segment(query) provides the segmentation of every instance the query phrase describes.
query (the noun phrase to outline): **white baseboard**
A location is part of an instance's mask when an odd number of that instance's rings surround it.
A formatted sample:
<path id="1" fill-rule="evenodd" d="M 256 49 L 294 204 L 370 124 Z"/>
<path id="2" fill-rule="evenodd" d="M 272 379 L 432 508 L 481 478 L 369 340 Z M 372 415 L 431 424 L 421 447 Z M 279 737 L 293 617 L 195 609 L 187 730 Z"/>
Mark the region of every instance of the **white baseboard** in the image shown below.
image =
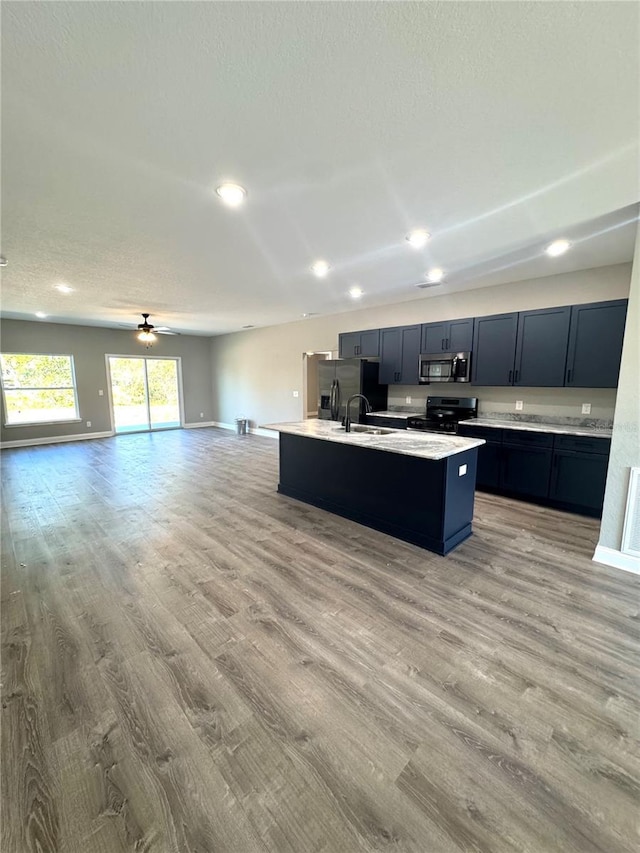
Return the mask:
<path id="1" fill-rule="evenodd" d="M 640 574 L 640 558 L 620 552 L 620 551 L 599 545 L 597 545 L 594 555 L 592 559 L 595 562 L 636 574 Z"/>
<path id="2" fill-rule="evenodd" d="M 249 433 L 265 437 L 274 438 L 278 438 L 280 434 L 276 431 L 272 430 L 258 427 L 254 428 L 249 428 Z"/>
<path id="3" fill-rule="evenodd" d="M 72 435 L 67 435 L 51 437 L 24 439 L 9 441 L 0 443 L 0 449 L 6 449 L 16 447 L 32 446 L 39 445 L 61 443 L 93 439 L 99 439 L 113 437 L 114 433 L 111 431 L 96 432 Z"/>
<path id="4" fill-rule="evenodd" d="M 205 421 L 198 421 L 200 422 L 186 423 L 183 424 L 183 428 L 188 429 L 207 427 L 212 427 L 221 426 L 217 422 L 211 421 L 203 422 Z"/>

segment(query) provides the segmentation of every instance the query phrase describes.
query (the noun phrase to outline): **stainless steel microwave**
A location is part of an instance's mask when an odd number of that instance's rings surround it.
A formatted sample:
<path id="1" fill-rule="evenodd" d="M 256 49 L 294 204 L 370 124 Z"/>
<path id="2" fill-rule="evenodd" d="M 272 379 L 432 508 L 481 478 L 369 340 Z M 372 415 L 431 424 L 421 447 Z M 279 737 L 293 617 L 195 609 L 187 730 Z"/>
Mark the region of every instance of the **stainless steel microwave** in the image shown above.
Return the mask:
<path id="1" fill-rule="evenodd" d="M 470 382 L 471 355 L 468 351 L 448 354 L 439 353 L 435 354 L 421 354 L 419 362 L 419 384 L 429 384 L 439 382 Z"/>

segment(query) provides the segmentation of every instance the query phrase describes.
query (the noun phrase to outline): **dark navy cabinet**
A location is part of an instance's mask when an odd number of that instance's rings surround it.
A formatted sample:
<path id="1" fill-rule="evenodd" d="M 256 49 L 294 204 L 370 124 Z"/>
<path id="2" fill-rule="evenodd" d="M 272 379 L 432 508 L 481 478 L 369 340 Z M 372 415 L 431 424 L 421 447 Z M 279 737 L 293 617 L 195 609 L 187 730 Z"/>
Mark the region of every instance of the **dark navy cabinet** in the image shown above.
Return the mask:
<path id="1" fill-rule="evenodd" d="M 627 300 L 614 301 L 572 306 L 565 380 L 566 386 L 579 387 L 617 387 L 627 308 Z"/>
<path id="2" fill-rule="evenodd" d="M 553 452 L 550 447 L 541 447 L 534 444 L 527 446 L 507 443 L 504 438 L 502 448 L 500 475 L 500 488 L 510 493 L 527 495 L 533 497 L 548 497 L 549 485 Z"/>
<path id="3" fill-rule="evenodd" d="M 513 384 L 526 387 L 563 387 L 565 380 L 565 371 L 571 311 L 570 306 L 556 308 L 519 312 Z"/>
<path id="4" fill-rule="evenodd" d="M 461 423 L 457 429 L 460 435 L 485 439 L 487 443 L 478 449 L 477 488 L 504 494 L 599 518 L 602 511 L 610 447 L 610 439 L 596 435 L 584 436 L 545 433 L 525 430 L 512 430 Z"/>
<path id="5" fill-rule="evenodd" d="M 379 380 L 381 384 L 418 384 L 421 327 L 417 325 L 412 326 L 396 327 L 380 330 L 380 359 Z"/>
<path id="6" fill-rule="evenodd" d="M 494 386 L 504 386 L 513 384 L 515 354 L 518 324 L 518 312 L 475 318 L 472 358 L 472 383 L 477 385 Z"/>
<path id="7" fill-rule="evenodd" d="M 368 358 L 377 358 L 380 354 L 380 330 L 376 329 L 356 332 L 343 333 L 339 335 L 339 358 L 345 358 L 359 357 Z"/>
<path id="8" fill-rule="evenodd" d="M 553 500 L 572 505 L 580 505 L 595 510 L 601 511 L 603 505 L 608 464 L 608 455 L 600 453 L 588 453 L 570 450 L 556 449 L 554 452 L 552 474 L 549 495 Z M 602 444 L 607 443 L 602 439 L 598 439 Z"/>
<path id="9" fill-rule="evenodd" d="M 452 352 L 467 352 L 471 350 L 473 343 L 473 333 L 474 321 L 472 317 L 464 319 L 424 324 L 422 325 L 421 340 L 421 353 Z"/>

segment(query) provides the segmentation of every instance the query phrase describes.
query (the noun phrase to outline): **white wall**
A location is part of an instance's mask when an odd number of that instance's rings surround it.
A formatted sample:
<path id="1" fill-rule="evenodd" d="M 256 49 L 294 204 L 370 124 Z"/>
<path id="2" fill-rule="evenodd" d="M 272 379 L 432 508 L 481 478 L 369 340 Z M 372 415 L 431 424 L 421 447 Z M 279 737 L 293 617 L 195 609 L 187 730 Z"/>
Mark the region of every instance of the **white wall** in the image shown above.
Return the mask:
<path id="1" fill-rule="evenodd" d="M 640 466 L 640 225 L 638 230 L 629 297 L 629 302 L 617 399 L 615 410 L 612 442 L 600 536 L 599 548 L 620 550 L 630 468 Z"/>
<path id="2" fill-rule="evenodd" d="M 621 298 L 628 296 L 631 264 L 623 264 L 439 296 L 428 295 L 413 301 L 305 320 L 300 322 L 224 335 L 212 339 L 214 420 L 229 424 L 240 415 L 250 418 L 253 425 L 303 420 L 303 352 L 308 351 L 336 351 L 338 346 L 338 334 L 347 331 L 424 322 Z M 525 400 L 525 411 L 547 414 L 576 414 L 575 410 L 582 401 L 595 403 L 594 417 L 613 417 L 614 392 L 581 392 L 575 399 L 563 389 L 552 389 L 544 393 L 539 389 L 518 389 L 517 398 Z M 485 412 L 492 406 L 508 406 L 515 393 L 513 389 L 477 389 Z M 426 391 L 412 385 L 408 393 L 426 398 Z M 293 390 L 299 391 L 299 397 L 293 397 Z"/>

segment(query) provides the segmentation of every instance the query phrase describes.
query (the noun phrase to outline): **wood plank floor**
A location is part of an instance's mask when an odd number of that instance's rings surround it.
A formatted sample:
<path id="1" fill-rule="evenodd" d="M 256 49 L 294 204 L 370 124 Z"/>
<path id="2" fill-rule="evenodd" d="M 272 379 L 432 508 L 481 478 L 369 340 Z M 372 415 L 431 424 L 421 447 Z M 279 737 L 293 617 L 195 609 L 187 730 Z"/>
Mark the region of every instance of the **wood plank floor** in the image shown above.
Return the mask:
<path id="1" fill-rule="evenodd" d="M 445 559 L 277 494 L 277 441 L 204 428 L 4 451 L 2 455 L 2 851 L 250 853 L 255 850 L 288 853 L 562 851 L 614 853 L 638 850 L 639 759 L 638 752 L 639 578 L 591 563 L 599 524 L 590 520 L 495 497 L 477 496 L 474 536 Z"/>

